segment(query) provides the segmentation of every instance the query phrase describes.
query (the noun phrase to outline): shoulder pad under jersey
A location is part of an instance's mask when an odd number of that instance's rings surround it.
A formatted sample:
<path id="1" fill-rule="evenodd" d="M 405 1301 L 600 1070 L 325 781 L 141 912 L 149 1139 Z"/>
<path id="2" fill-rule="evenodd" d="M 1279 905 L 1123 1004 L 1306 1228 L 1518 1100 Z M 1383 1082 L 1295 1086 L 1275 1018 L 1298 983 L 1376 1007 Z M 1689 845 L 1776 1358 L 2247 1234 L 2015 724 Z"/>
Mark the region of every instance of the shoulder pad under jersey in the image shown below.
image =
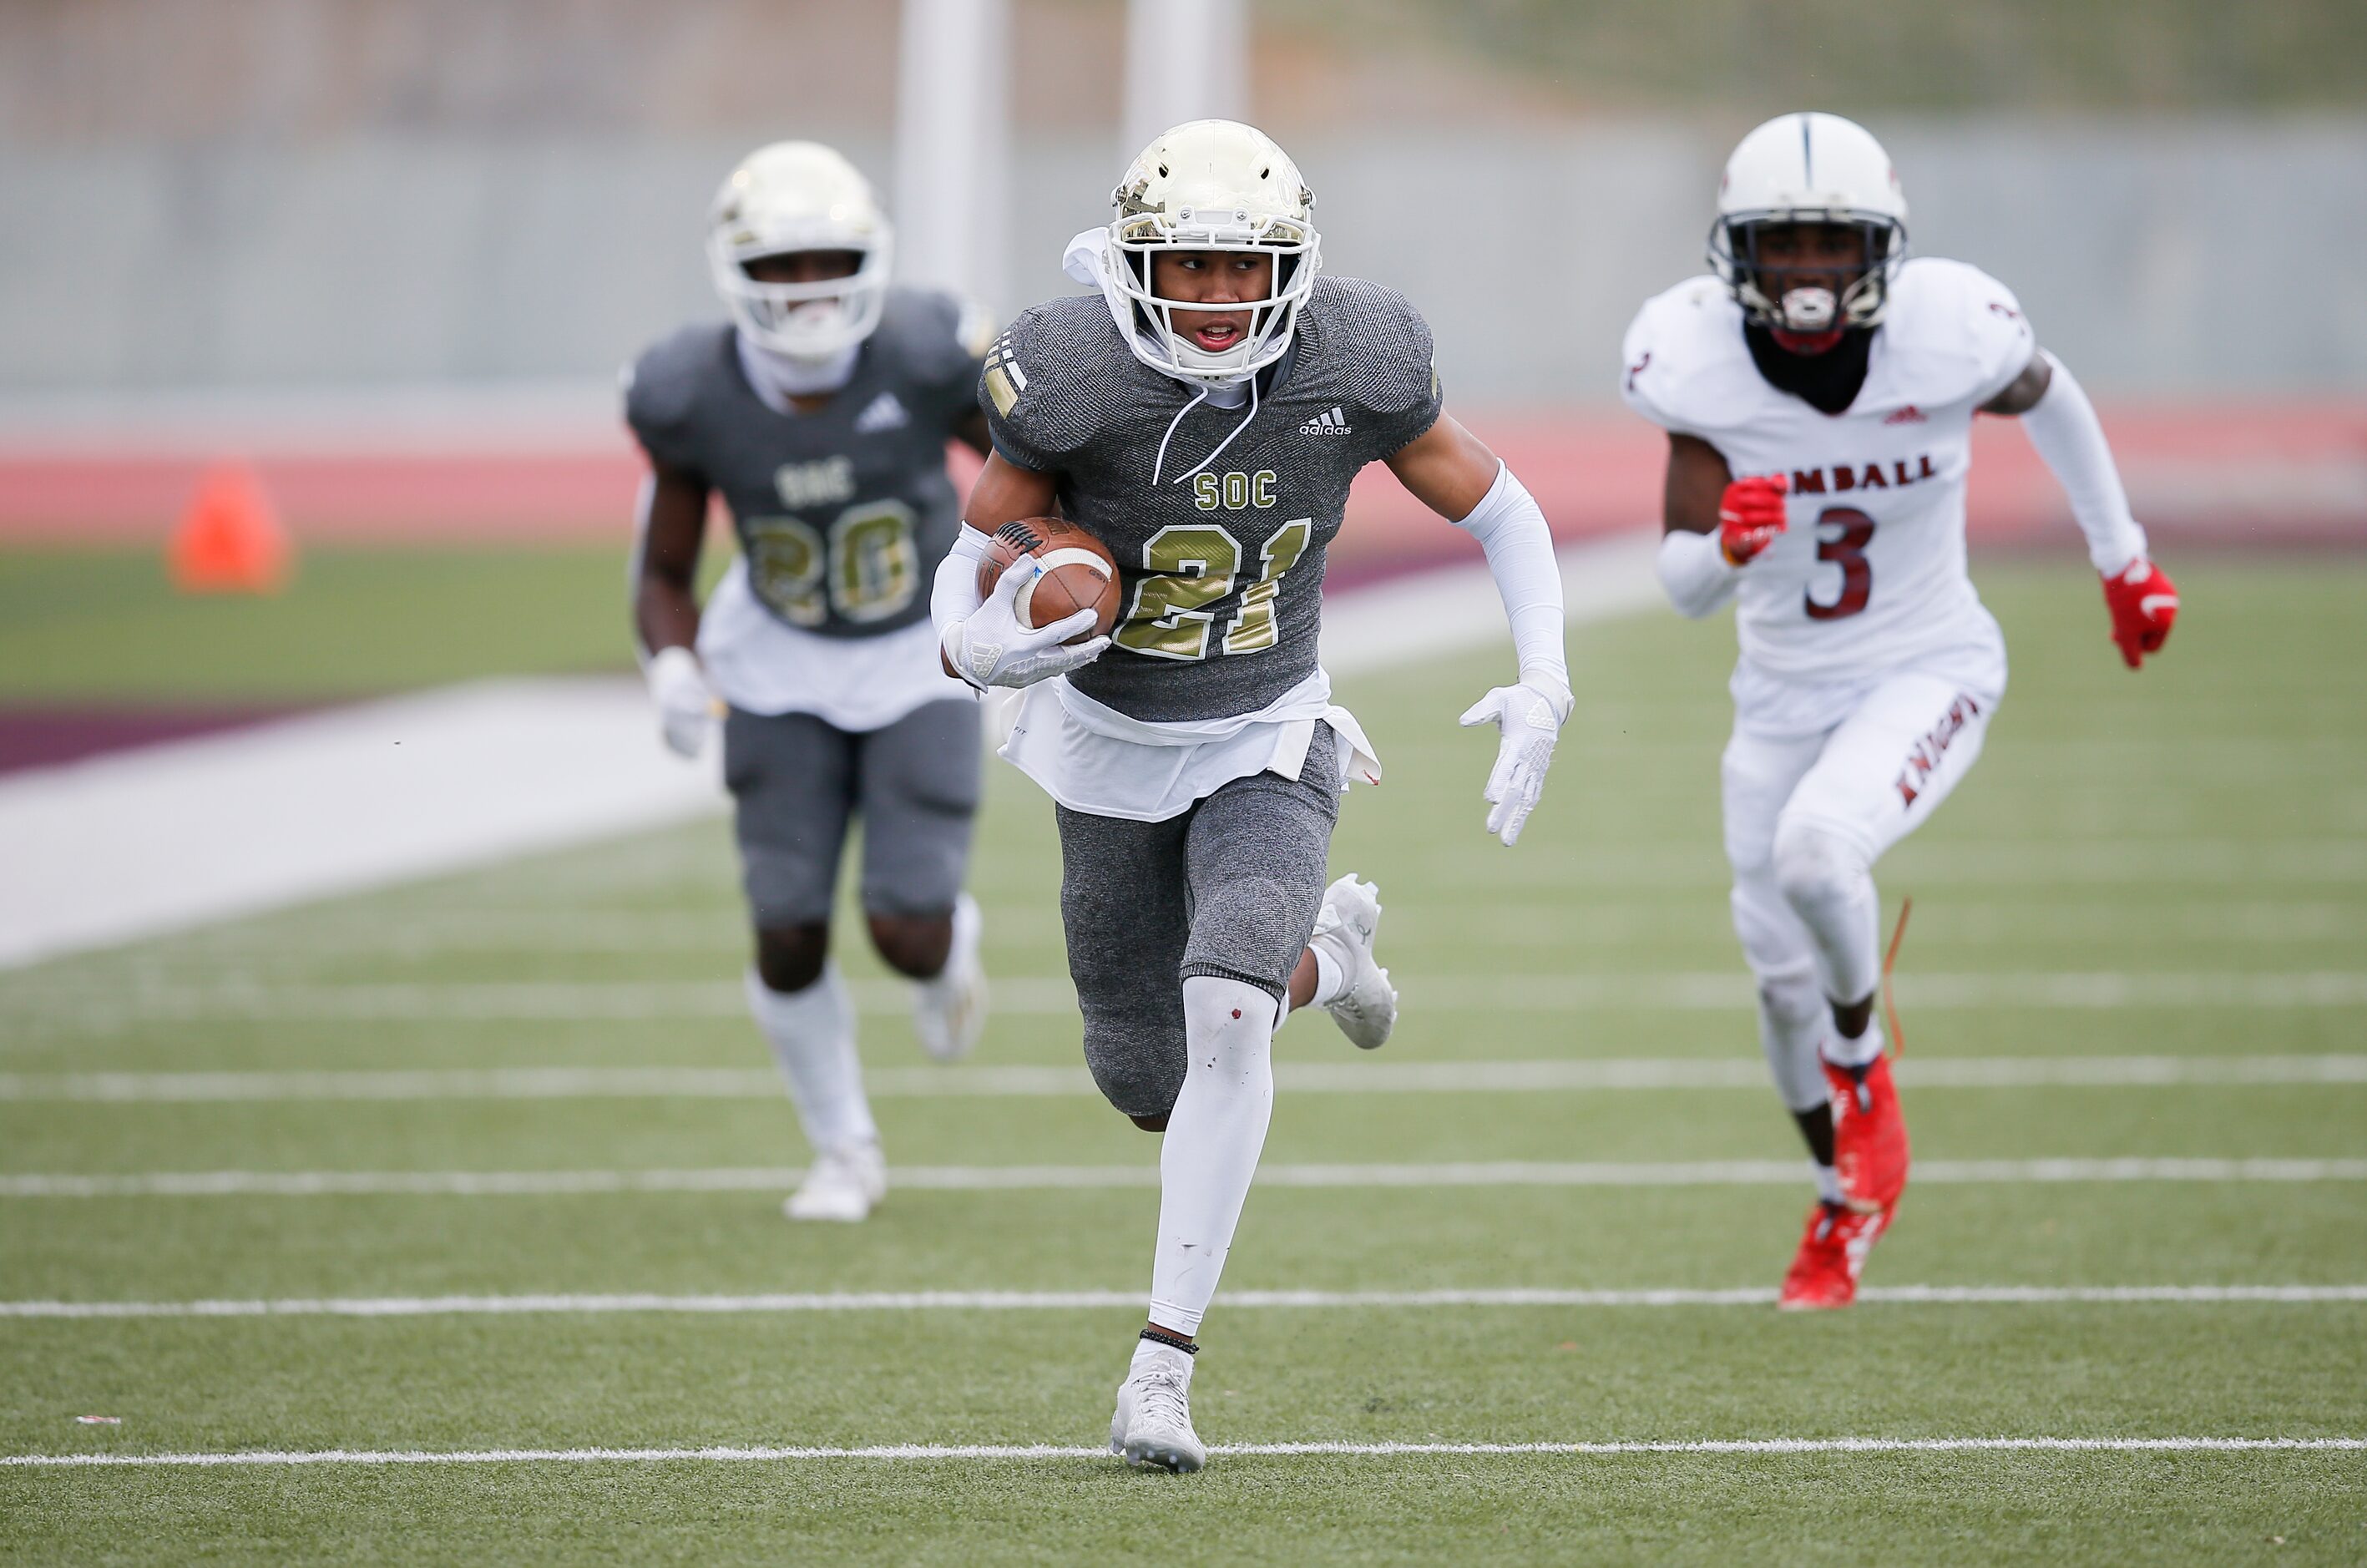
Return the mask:
<path id="1" fill-rule="evenodd" d="M 980 377 L 979 400 L 989 419 L 998 449 L 1024 466 L 1040 469 L 1057 466 L 1058 459 L 1082 449 L 1108 425 L 1121 397 L 1121 379 L 1137 362 L 1118 335 L 1105 302 L 1098 295 L 1078 295 L 1052 301 L 1022 312 L 988 348 Z"/>
<path id="2" fill-rule="evenodd" d="M 1383 285 L 1359 278 L 1319 275 L 1316 279 L 1299 326 L 1344 380 L 1344 390 L 1365 407 L 1379 415 L 1395 415 L 1425 407 L 1438 398 L 1433 335 L 1426 322 L 1404 294 Z"/>
<path id="3" fill-rule="evenodd" d="M 730 326 L 713 323 L 686 326 L 652 346 L 623 374 L 623 392 L 627 421 L 652 459 L 670 467 L 696 467 L 685 445 L 703 384 L 719 369 L 731 364 Z"/>
<path id="4" fill-rule="evenodd" d="M 1931 407 L 1962 401 L 1987 403 L 2018 376 L 2037 350 L 2034 334 L 2014 294 L 2004 285 L 1972 265 L 1938 257 L 1916 257 L 1904 264 L 1893 283 L 1882 326 L 1892 368 L 1886 379 L 1898 397 Z"/>
<path id="5" fill-rule="evenodd" d="M 900 370 L 913 381 L 929 386 L 959 382 L 964 392 L 992 337 L 991 319 L 982 308 L 950 292 L 899 287 L 889 289 L 873 345 L 893 355 Z"/>
<path id="6" fill-rule="evenodd" d="M 1626 403 L 1644 417 L 1666 430 L 1696 435 L 1738 424 L 1761 394 L 1759 378 L 1743 336 L 1741 312 L 1721 279 L 1702 274 L 1646 301 L 1624 338 L 1620 390 Z"/>

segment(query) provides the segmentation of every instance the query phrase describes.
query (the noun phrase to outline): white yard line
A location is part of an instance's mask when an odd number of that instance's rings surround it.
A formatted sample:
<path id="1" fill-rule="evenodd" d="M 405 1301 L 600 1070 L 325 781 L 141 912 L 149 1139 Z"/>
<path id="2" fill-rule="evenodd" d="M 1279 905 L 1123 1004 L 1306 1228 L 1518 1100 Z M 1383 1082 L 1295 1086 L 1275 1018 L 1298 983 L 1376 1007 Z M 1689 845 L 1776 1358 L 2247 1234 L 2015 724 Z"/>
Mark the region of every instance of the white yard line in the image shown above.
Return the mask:
<path id="1" fill-rule="evenodd" d="M 740 1098 L 777 1095 L 781 1081 L 770 1070 L 682 1067 L 0 1074 L 0 1101 L 176 1103 L 448 1099 Z M 1385 1059 L 1278 1062 L 1276 1086 L 1288 1094 L 1382 1094 L 1761 1090 L 1767 1084 L 1765 1066 L 1755 1059 L 1638 1059 L 1403 1062 Z M 1903 1057 L 1896 1063 L 1900 1084 L 1919 1091 L 2030 1087 L 2367 1085 L 2367 1053 L 2210 1056 Z M 1082 1067 L 1014 1066 L 874 1068 L 865 1074 L 871 1098 L 1082 1097 L 1099 1094 Z"/>
<path id="2" fill-rule="evenodd" d="M 602 1315 L 627 1313 L 725 1315 L 937 1311 L 1001 1312 L 1140 1311 L 1145 1299 L 1139 1290 L 993 1291 L 995 1290 L 671 1295 L 651 1293 L 119 1301 L 0 1301 L 0 1318 L 63 1320 L 302 1317 L 402 1318 L 430 1316 Z M 1772 1304 L 1777 1292 L 1770 1287 L 1726 1289 L 1446 1289 L 1407 1290 L 1228 1290 L 1222 1298 L 1227 1309 L 1637 1308 L 1751 1307 Z M 2367 1302 L 2367 1285 L 2040 1286 L 1873 1286 L 1859 1290 L 1858 1302 L 1903 1305 L 2350 1304 Z"/>
<path id="3" fill-rule="evenodd" d="M 704 981 L 593 981 L 278 984 L 252 979 L 213 984 L 31 985 L 10 998 L 10 1012 L 24 1021 L 102 1029 L 161 1021 L 352 1022 L 364 1020 L 560 1022 L 742 1018 L 746 1005 L 738 984 Z M 1900 1006 L 1910 1010 L 2198 1008 L 2306 1009 L 2367 1007 L 2367 971 L 2312 971 L 2279 973 L 2188 971 L 2146 971 L 1916 972 L 1897 977 Z M 1738 970 L 1612 974 L 1405 974 L 1401 1001 L 1409 1013 L 1451 1009 L 1473 1013 L 1572 1013 L 1627 1010 L 1728 1011 L 1749 1006 L 1752 990 L 1747 973 Z M 1072 984 L 1065 978 L 1020 976 L 992 980 L 992 1007 L 1007 1017 L 1071 1017 L 1076 1011 Z M 899 1016 L 911 1010 L 911 988 L 899 981 L 856 983 L 855 1004 L 866 1014 Z"/>
<path id="4" fill-rule="evenodd" d="M 674 823 L 723 808 L 714 767 L 685 767 L 659 747 L 645 696 L 634 679 L 492 680 L 357 705 L 222 735 L 162 744 L 0 779 L 0 969 Z M 1327 606 L 1323 656 L 1345 676 L 1501 640 L 1501 614 L 1485 567 L 1467 563 L 1342 595 Z M 1566 547 L 1559 554 L 1571 619 L 1583 620 L 1640 608 L 1653 601 L 1652 540 L 1641 532 Z"/>
<path id="5" fill-rule="evenodd" d="M 0 1199 L 365 1196 L 487 1197 L 640 1193 L 780 1192 L 794 1187 L 805 1174 L 796 1167 L 705 1168 L 486 1172 L 251 1171 L 103 1174 L 17 1174 L 0 1176 Z M 1562 1187 L 1643 1187 L 1802 1185 L 1805 1172 L 1797 1160 L 1693 1162 L 1455 1162 L 1414 1164 L 1267 1164 L 1255 1177 L 1260 1187 L 1315 1188 Z M 1918 1185 L 2008 1185 L 2101 1183 L 2315 1183 L 2367 1181 L 2367 1159 L 2121 1157 L 2015 1160 L 1924 1160 L 1913 1169 Z M 974 1191 L 1056 1190 L 1157 1187 L 1157 1165 L 904 1166 L 890 1170 L 890 1187 L 909 1190 Z"/>
<path id="6" fill-rule="evenodd" d="M 1611 1457 L 1671 1455 L 1788 1456 L 1979 1452 L 2112 1453 L 2347 1453 L 2367 1449 L 2367 1437 L 1994 1437 L 1898 1438 L 1847 1437 L 1820 1438 L 1491 1442 L 1292 1442 L 1210 1445 L 1213 1457 Z M 474 1450 L 344 1449 L 0 1455 L 0 1468 L 113 1468 L 645 1463 L 769 1463 L 820 1460 L 953 1461 L 1060 1460 L 1113 1461 L 1107 1449 L 1089 1446 L 897 1444 L 850 1447 L 773 1446 L 682 1448 L 497 1449 Z"/>

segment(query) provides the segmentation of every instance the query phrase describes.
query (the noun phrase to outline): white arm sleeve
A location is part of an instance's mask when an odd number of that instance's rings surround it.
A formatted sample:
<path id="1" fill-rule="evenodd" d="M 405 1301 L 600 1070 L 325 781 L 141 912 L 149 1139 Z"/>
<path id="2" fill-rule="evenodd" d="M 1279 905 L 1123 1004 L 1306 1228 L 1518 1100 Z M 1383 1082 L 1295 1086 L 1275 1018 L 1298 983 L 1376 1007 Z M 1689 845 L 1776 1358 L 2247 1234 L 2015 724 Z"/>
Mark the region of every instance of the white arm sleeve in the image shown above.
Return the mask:
<path id="1" fill-rule="evenodd" d="M 1672 530 L 1663 535 L 1656 562 L 1658 575 L 1675 609 L 1689 619 L 1701 619 L 1721 607 L 1734 595 L 1741 572 L 1726 562 L 1717 534 Z"/>
<path id="2" fill-rule="evenodd" d="M 974 614 L 983 601 L 977 588 L 977 570 L 985 558 L 991 537 L 965 523 L 934 577 L 930 615 L 942 641 L 947 629 Z"/>
<path id="3" fill-rule="evenodd" d="M 1565 616 L 1560 574 L 1548 526 L 1535 498 L 1501 460 L 1497 479 L 1478 505 L 1455 525 L 1479 541 L 1506 612 L 1523 682 L 1536 686 L 1549 676 L 1551 692 L 1569 690 L 1564 641 Z"/>
<path id="4" fill-rule="evenodd" d="M 2060 360 L 2046 353 L 2052 380 L 2037 403 L 2020 417 L 2032 444 L 2063 486 L 2076 519 L 2088 542 L 2092 564 L 2104 575 L 2114 577 L 2146 552 L 2146 535 L 2131 515 L 2127 498 L 2099 419 L 2082 387 Z"/>

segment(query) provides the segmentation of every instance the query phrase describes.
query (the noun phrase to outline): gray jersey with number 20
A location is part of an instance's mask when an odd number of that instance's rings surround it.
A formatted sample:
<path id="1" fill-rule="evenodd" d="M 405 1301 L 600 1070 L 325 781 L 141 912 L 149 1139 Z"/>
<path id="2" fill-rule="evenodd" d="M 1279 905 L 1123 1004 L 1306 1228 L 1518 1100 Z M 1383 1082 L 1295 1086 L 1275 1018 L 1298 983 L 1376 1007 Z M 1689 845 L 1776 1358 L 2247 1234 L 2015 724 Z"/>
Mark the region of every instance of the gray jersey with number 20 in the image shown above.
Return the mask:
<path id="1" fill-rule="evenodd" d="M 648 350 L 627 375 L 627 420 L 654 464 L 702 480 L 726 500 L 757 597 L 774 614 L 794 626 L 827 636 L 861 637 L 899 630 L 927 616 L 930 581 L 958 531 L 958 506 L 945 459 L 947 439 L 969 415 L 988 323 L 949 295 L 892 289 L 879 324 L 863 347 L 851 381 L 816 412 L 785 415 L 760 401 L 740 367 L 733 328 L 719 324 L 685 328 Z"/>

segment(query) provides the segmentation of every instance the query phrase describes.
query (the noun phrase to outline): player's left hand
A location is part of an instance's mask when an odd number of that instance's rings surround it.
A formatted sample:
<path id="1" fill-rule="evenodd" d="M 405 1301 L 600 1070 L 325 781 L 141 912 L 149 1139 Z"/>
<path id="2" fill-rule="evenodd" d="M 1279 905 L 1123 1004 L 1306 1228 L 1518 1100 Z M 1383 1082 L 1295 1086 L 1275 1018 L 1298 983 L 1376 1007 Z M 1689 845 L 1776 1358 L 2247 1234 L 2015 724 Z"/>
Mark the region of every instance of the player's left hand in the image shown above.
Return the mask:
<path id="1" fill-rule="evenodd" d="M 1571 710 L 1572 697 L 1567 688 L 1554 688 L 1524 679 L 1521 684 L 1493 688 L 1461 715 L 1460 723 L 1467 727 L 1494 722 L 1500 729 L 1500 750 L 1483 795 L 1490 806 L 1485 827 L 1508 847 L 1515 843 L 1540 796 L 1560 728 Z"/>
<path id="2" fill-rule="evenodd" d="M 2140 556 L 2118 575 L 2103 577 L 2103 590 L 2112 622 L 2112 636 L 2129 668 L 2140 668 L 2144 656 L 2159 653 L 2178 615 L 2180 601 L 2175 585 L 2165 571 Z"/>

